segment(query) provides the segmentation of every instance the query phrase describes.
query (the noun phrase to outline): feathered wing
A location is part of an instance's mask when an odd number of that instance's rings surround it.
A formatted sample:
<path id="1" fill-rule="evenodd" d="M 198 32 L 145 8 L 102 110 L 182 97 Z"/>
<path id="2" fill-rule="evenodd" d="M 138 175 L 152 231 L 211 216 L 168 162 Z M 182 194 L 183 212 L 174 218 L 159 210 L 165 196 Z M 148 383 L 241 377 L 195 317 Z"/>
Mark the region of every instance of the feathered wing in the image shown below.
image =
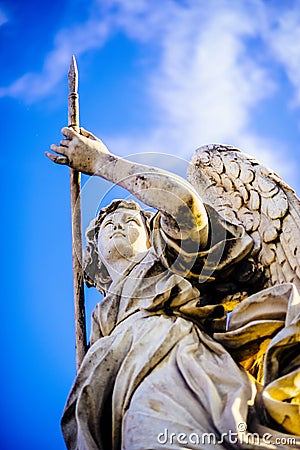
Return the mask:
<path id="1" fill-rule="evenodd" d="M 188 170 L 188 180 L 194 186 L 204 202 L 213 206 L 219 213 L 232 222 L 242 224 L 255 243 L 251 255 L 263 266 L 266 279 L 266 287 L 277 283 L 290 282 L 294 283 L 300 292 L 300 201 L 293 190 L 274 172 L 254 159 L 234 147 L 222 145 L 211 145 L 199 148 L 195 153 Z"/>

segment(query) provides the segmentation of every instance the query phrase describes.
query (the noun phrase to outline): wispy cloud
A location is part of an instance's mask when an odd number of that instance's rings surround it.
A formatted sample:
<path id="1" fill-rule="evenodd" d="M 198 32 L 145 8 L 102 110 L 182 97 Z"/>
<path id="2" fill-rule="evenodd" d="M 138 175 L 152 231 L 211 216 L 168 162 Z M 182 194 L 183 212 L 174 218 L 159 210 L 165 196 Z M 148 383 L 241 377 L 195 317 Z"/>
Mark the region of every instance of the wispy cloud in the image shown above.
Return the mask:
<path id="1" fill-rule="evenodd" d="M 274 90 L 274 84 L 263 67 L 247 54 L 247 47 L 245 41 L 257 35 L 257 20 L 239 9 L 229 8 L 216 8 L 216 2 L 212 1 L 210 15 L 206 9 L 205 16 L 200 9 L 197 15 L 192 8 L 183 15 L 179 14 L 172 21 L 172 25 L 166 30 L 163 43 L 163 55 L 159 71 L 152 78 L 152 91 L 159 104 L 169 121 L 170 127 L 176 130 L 176 125 L 180 123 L 187 132 L 185 138 L 192 144 L 196 133 L 204 142 L 221 139 L 231 140 L 248 124 L 250 109 Z"/>
<path id="2" fill-rule="evenodd" d="M 300 65 L 300 49 L 299 45 L 300 39 L 300 16 L 299 3 L 297 6 L 281 13 L 277 18 L 269 23 L 264 35 L 266 43 L 272 52 L 273 57 L 282 67 L 295 89 L 295 98 L 293 102 L 294 106 L 300 106 L 300 73 L 299 69 Z"/>
<path id="3" fill-rule="evenodd" d="M 267 136 L 258 136 L 251 128 L 252 115 L 261 102 L 271 96 L 277 88 L 276 81 L 267 67 L 269 60 L 272 40 L 270 36 L 274 29 L 276 12 L 268 10 L 263 3 L 259 1 L 234 3 L 226 1 L 212 0 L 205 8 L 200 4 L 186 2 L 185 8 L 174 2 L 168 2 L 168 6 L 157 15 L 157 10 L 148 10 L 149 3 L 142 2 L 137 15 L 131 8 L 129 15 L 125 5 L 122 10 L 122 22 L 126 29 L 133 31 L 144 40 L 153 39 L 154 32 L 160 43 L 160 58 L 155 70 L 149 76 L 148 90 L 152 101 L 152 107 L 156 109 L 157 126 L 145 135 L 111 137 L 108 141 L 115 148 L 122 149 L 123 154 L 130 153 L 135 149 L 148 152 L 153 151 L 167 152 L 188 158 L 196 147 L 204 143 L 217 142 L 229 143 L 241 147 L 292 181 L 297 181 L 294 167 L 285 160 L 286 149 L 284 145 Z M 284 30 L 276 30 L 280 35 L 277 45 L 283 48 L 285 36 L 289 24 L 289 39 L 292 39 L 293 31 L 297 36 L 297 28 L 283 15 Z M 278 51 L 277 62 L 285 63 L 283 69 L 288 71 L 296 88 L 300 86 L 297 79 L 296 64 L 291 67 L 284 59 L 284 50 L 282 54 Z M 259 53 L 248 50 L 259 40 Z M 139 32 L 141 14 L 144 14 L 143 28 Z"/>
<path id="4" fill-rule="evenodd" d="M 8 95 L 34 101 L 49 94 L 66 73 L 71 53 L 79 55 L 104 45 L 113 33 L 118 31 L 130 38 L 155 49 L 151 54 L 154 63 L 145 82 L 145 95 L 148 95 L 149 107 L 155 113 L 156 121 L 139 135 L 128 132 L 124 136 L 115 134 L 106 139 L 112 148 L 121 149 L 123 154 L 129 154 L 133 151 L 156 151 L 174 153 L 186 158 L 199 145 L 210 142 L 223 142 L 243 147 L 270 165 L 280 166 L 281 154 L 285 152 L 284 145 L 276 144 L 267 136 L 258 136 L 251 128 L 252 115 L 262 102 L 276 92 L 277 82 L 268 66 L 271 59 L 285 72 L 295 88 L 297 101 L 300 102 L 300 51 L 297 45 L 300 39 L 300 13 L 283 6 L 280 11 L 271 8 L 261 0 L 233 2 L 229 0 L 214 0 L 203 2 L 169 0 L 157 6 L 149 0 L 137 0 L 131 3 L 120 0 L 94 0 L 91 17 L 84 22 L 71 28 L 61 30 L 55 38 L 53 51 L 47 56 L 41 73 L 28 73 L 8 87 L 0 89 L 0 96 Z M 291 174 L 291 168 L 287 165 L 280 173 Z M 273 150 L 276 146 L 277 158 Z"/>
<path id="5" fill-rule="evenodd" d="M 78 56 L 81 54 L 96 47 L 101 47 L 106 40 L 109 33 L 109 20 L 105 21 L 94 20 L 90 19 L 84 23 L 67 29 L 62 29 L 56 36 L 53 49 L 47 56 L 43 67 L 41 73 L 27 73 L 7 87 L 0 88 L 0 97 L 9 96 L 22 98 L 28 102 L 34 102 L 50 94 L 59 81 L 64 77 L 68 69 L 70 62 L 70 56 L 75 52 Z"/>
<path id="6" fill-rule="evenodd" d="M 149 1 L 139 0 L 131 4 L 124 5 L 118 0 L 95 0 L 90 9 L 90 17 L 83 22 L 60 30 L 54 40 L 53 50 L 46 55 L 44 64 L 40 72 L 34 72 L 26 73 L 8 86 L 0 88 L 0 97 L 8 96 L 23 99 L 29 103 L 37 101 L 53 92 L 53 90 L 66 74 L 70 60 L 70 56 L 74 53 L 78 57 L 82 54 L 96 48 L 101 48 L 113 33 L 120 30 L 131 38 L 141 40 L 148 40 L 150 36 L 154 35 L 159 26 L 159 22 L 165 17 L 158 11 L 156 15 Z M 5 21 L 5 14 L 0 12 L 0 24 Z"/>

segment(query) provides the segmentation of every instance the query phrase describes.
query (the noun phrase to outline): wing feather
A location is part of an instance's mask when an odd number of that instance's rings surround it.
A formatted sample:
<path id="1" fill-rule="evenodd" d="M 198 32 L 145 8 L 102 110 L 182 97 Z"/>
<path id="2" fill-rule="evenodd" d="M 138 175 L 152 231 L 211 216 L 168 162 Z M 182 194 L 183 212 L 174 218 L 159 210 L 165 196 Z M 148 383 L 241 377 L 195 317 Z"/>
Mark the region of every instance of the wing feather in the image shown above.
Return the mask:
<path id="1" fill-rule="evenodd" d="M 277 174 L 248 155 L 233 147 L 222 145 L 212 145 L 202 147 L 196 151 L 188 171 L 188 180 L 197 190 L 203 201 L 211 205 L 228 220 L 237 224 L 242 224 L 255 243 L 251 254 L 264 268 L 264 273 L 267 279 L 266 286 L 287 282 L 294 282 L 300 292 L 300 202 L 292 188 L 285 183 Z"/>

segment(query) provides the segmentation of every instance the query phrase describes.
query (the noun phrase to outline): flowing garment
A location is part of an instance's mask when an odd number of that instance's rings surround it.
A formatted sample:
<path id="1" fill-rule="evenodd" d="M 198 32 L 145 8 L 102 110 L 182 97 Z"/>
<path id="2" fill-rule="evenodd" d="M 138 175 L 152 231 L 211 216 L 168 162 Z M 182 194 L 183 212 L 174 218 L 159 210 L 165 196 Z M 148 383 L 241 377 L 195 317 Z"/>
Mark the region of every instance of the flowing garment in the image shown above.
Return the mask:
<path id="1" fill-rule="evenodd" d="M 291 283 L 275 286 L 250 295 L 236 306 L 230 314 L 226 329 L 215 332 L 208 325 L 221 320 L 220 301 L 213 304 L 202 302 L 201 285 L 194 285 L 195 269 L 203 279 L 203 292 L 212 292 L 215 280 L 223 280 L 225 286 L 238 272 L 238 268 L 250 253 L 252 242 L 241 227 L 231 225 L 218 218 L 219 228 L 209 249 L 197 253 L 184 251 L 161 230 L 159 212 L 152 222 L 153 245 L 137 262 L 133 263 L 117 282 L 112 284 L 104 300 L 97 305 L 93 313 L 90 345 L 69 395 L 62 419 L 62 428 L 68 450 L 116 450 L 240 448 L 246 449 L 271 448 L 300 448 L 299 395 L 299 320 L 300 312 L 298 291 Z M 260 364 L 263 368 L 263 383 L 258 382 L 249 372 L 246 365 L 259 353 L 265 354 Z"/>

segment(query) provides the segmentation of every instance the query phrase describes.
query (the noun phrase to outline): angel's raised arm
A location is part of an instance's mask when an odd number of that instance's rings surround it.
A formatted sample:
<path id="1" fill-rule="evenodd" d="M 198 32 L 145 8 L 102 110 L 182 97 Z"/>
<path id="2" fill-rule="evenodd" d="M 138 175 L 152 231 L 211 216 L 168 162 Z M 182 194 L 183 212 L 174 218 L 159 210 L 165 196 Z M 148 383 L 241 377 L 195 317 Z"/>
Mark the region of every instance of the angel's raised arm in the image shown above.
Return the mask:
<path id="1" fill-rule="evenodd" d="M 208 217 L 204 206 L 199 196 L 192 186 L 183 178 L 158 168 L 131 162 L 110 153 L 104 144 L 89 132 L 82 130 L 80 134 L 69 128 L 63 128 L 62 133 L 66 138 L 61 141 L 59 146 L 52 145 L 51 149 L 57 154 L 47 152 L 47 156 L 53 161 L 60 164 L 65 164 L 84 173 L 96 175 L 121 186 L 129 191 L 137 198 L 146 204 L 162 212 L 161 225 L 170 237 L 176 239 L 198 241 L 203 249 L 207 244 L 208 236 Z"/>

